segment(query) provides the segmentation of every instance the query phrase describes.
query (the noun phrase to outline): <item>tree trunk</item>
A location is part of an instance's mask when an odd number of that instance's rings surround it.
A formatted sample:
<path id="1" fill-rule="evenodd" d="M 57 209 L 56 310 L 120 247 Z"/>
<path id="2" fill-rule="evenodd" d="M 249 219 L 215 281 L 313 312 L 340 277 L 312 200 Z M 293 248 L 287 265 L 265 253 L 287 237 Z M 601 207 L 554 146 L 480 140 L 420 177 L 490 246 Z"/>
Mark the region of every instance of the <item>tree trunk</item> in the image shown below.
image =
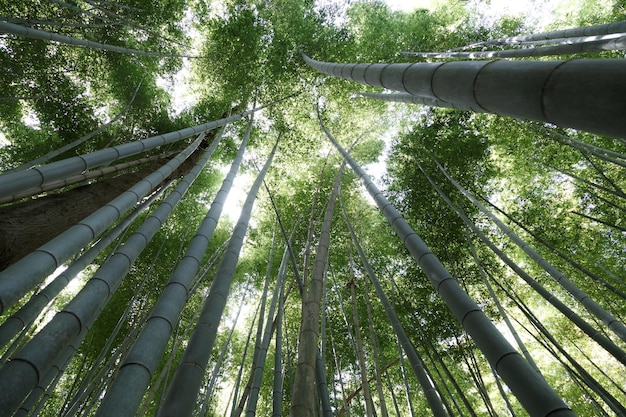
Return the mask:
<path id="1" fill-rule="evenodd" d="M 53 194 L 0 208 L 0 271 L 4 269 L 69 228 L 127 190 L 157 168 L 156 166 L 79 187 L 57 194 Z"/>

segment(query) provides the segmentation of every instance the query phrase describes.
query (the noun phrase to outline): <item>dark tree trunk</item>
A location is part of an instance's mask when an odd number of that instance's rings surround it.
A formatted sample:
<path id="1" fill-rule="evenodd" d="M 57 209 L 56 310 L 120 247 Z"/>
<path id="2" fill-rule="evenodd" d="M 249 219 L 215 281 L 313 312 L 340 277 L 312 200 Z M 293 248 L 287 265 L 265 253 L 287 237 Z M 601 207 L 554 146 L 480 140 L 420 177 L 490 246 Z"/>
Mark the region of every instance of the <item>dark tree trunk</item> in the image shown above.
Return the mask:
<path id="1" fill-rule="evenodd" d="M 136 172 L 122 175 L 87 185 L 80 186 L 67 191 L 21 202 L 0 208 L 0 270 L 4 269 L 24 256 L 58 235 L 125 191 L 154 169 L 148 168 Z"/>

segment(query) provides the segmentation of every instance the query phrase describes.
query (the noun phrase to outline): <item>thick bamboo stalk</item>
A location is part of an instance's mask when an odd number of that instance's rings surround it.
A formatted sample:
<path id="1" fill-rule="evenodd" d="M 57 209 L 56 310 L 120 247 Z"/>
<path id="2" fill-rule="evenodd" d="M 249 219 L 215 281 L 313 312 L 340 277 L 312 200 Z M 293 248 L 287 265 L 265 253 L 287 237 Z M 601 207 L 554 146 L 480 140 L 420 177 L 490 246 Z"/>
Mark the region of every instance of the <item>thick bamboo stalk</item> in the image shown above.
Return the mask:
<path id="1" fill-rule="evenodd" d="M 342 64 L 317 61 L 303 55 L 305 61 L 313 68 L 323 73 L 350 81 L 436 99 L 478 111 L 519 118 L 540 121 L 620 138 L 626 137 L 626 118 L 622 117 L 626 106 L 626 60 L 592 59 L 561 61 L 493 61 L 485 62 L 463 61 L 439 63 L 389 64 Z"/>
<path id="2" fill-rule="evenodd" d="M 217 328 L 220 322 L 234 275 L 236 266 L 248 225 L 255 199 L 264 177 L 270 166 L 278 144 L 277 141 L 266 162 L 250 190 L 243 206 L 239 220 L 235 228 L 217 273 L 211 285 L 208 296 L 204 304 L 202 312 L 168 389 L 165 401 L 158 413 L 159 417 L 186 417 L 192 414 L 210 354 L 217 335 Z"/>
<path id="3" fill-rule="evenodd" d="M 572 411 L 542 377 L 537 374 L 534 370 L 509 343 L 477 305 L 446 270 L 441 263 L 371 180 L 365 172 L 332 136 L 322 123 L 324 131 L 330 140 L 348 162 L 355 173 L 364 183 L 368 191 L 393 228 L 402 240 L 443 300 L 495 369 L 531 416 L 549 417 L 574 416 Z"/>
<path id="4" fill-rule="evenodd" d="M 144 210 L 149 207 L 156 198 L 160 196 L 167 187 L 162 187 L 159 191 L 153 194 L 148 200 L 143 203 L 122 221 L 101 238 L 98 242 L 82 255 L 43 289 L 32 297 L 28 302 L 4 321 L 0 327 L 0 347 L 5 345 L 23 329 L 29 327 L 43 310 L 72 280 L 113 242 L 117 237 L 121 235 Z"/>

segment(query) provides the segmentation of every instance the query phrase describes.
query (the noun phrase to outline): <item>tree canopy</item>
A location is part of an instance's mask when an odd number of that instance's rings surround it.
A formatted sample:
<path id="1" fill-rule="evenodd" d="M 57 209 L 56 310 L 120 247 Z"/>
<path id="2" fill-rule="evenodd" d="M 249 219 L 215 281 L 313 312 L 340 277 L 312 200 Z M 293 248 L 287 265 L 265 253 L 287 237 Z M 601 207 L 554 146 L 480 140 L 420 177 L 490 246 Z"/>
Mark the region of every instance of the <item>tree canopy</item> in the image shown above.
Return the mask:
<path id="1" fill-rule="evenodd" d="M 445 99 L 422 106 L 406 95 L 377 100 L 359 93 L 381 93 L 382 89 L 329 76 L 306 64 L 303 53 L 321 62 L 375 64 L 447 62 L 421 52 L 519 50 L 543 46 L 514 36 L 617 22 L 605 30 L 608 42 L 624 35 L 625 1 L 570 1 L 549 26 L 537 27 L 532 17 L 505 15 L 492 22 L 485 17 L 486 2 L 439 1 L 436 7 L 397 12 L 380 0 L 339 1 L 281 0 L 272 1 L 118 0 L 49 1 L 0 4 L 0 23 L 62 35 L 71 41 L 59 42 L 0 32 L 0 171 L 0 202 L 0 383 L 6 389 L 0 415 L 118 415 L 184 415 L 295 415 L 533 415 L 483 349 L 457 314 L 464 307 L 482 311 L 519 357 L 564 400 L 563 407 L 581 416 L 626 415 L 626 337 L 624 330 L 626 279 L 626 132 L 616 138 L 546 123 L 453 108 Z M 432 275 L 384 218 L 356 170 L 347 168 L 331 137 L 364 169 L 476 307 L 446 305 Z M 556 57 L 509 58 L 510 62 L 593 59 L 624 63 L 624 47 L 568 55 L 557 47 L 562 36 L 553 35 Z M 4 193 L 7 178 L 27 169 L 42 176 L 41 186 Z M 24 278 L 16 272 L 44 267 L 38 262 L 19 264 L 31 250 L 54 260 L 56 273 Z M 68 159 L 97 162 L 53 181 L 46 181 Z M 71 38 L 115 47 L 109 51 L 72 44 Z M 172 131 L 172 139 L 147 150 L 145 144 Z M 28 368 L 16 382 L 3 376 Z M 193 102 L 179 105 L 182 89 Z M 311 413 L 298 401 L 315 403 Z M 71 240 L 80 250 L 63 249 Z M 616 98 L 616 113 L 626 105 Z M 93 241 L 76 243 L 86 233 Z"/>

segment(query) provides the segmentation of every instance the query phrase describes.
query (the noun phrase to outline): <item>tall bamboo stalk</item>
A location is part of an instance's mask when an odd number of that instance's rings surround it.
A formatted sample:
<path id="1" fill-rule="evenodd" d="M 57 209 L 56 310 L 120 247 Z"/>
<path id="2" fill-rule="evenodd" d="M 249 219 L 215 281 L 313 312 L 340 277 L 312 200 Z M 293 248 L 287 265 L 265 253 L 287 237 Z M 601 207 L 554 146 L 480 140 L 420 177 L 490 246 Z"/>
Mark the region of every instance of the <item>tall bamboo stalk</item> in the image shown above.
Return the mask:
<path id="1" fill-rule="evenodd" d="M 574 416 L 573 412 L 547 383 L 515 350 L 452 276 L 445 269 L 441 263 L 392 205 L 384 196 L 363 170 L 326 129 L 318 112 L 321 125 L 328 138 L 348 162 L 355 173 L 364 183 L 371 196 L 431 282 L 433 286 L 484 354 L 489 362 L 497 371 L 531 416 L 551 417 Z"/>
<path id="2" fill-rule="evenodd" d="M 403 349 L 420 384 L 429 406 L 435 417 L 446 417 L 447 415 L 442 403 L 440 394 L 433 385 L 432 381 L 428 376 L 422 359 L 411 342 L 402 325 L 396 313 L 383 290 L 377 277 L 370 264 L 351 224 L 344 206 L 341 204 L 344 220 L 361 261 L 382 305 Z"/>
<path id="3" fill-rule="evenodd" d="M 173 271 L 136 343 L 126 357 L 113 384 L 109 389 L 96 415 L 100 417 L 107 416 L 131 416 L 135 414 L 151 379 L 157 367 L 189 295 L 189 291 L 218 223 L 224 203 L 243 159 L 253 122 L 251 118 L 236 155 L 227 174 L 206 215 L 191 241 L 182 259 Z M 216 147 L 221 137 L 221 131 L 214 141 Z"/>

